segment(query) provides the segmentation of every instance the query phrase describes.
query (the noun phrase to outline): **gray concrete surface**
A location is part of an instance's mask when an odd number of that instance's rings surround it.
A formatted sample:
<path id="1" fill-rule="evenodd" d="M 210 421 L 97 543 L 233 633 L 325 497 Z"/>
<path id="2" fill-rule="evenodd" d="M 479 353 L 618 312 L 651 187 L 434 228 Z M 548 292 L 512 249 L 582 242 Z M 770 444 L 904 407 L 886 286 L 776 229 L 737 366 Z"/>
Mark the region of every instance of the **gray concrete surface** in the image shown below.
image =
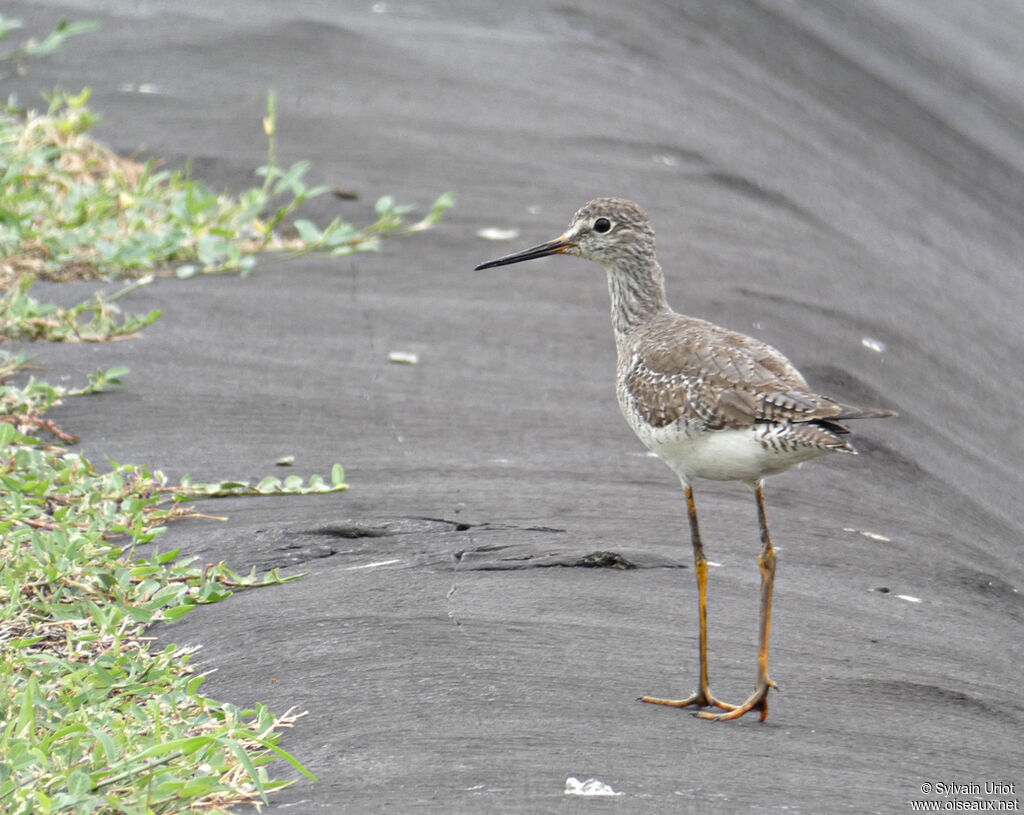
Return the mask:
<path id="1" fill-rule="evenodd" d="M 318 200 L 312 214 L 366 220 L 379 193 L 425 206 L 447 188 L 459 192 L 457 206 L 437 231 L 387 244 L 380 255 L 262 262 L 250 277 L 158 281 L 127 299 L 128 310 L 164 309 L 165 317 L 136 342 L 31 349 L 55 376 L 126 363 L 133 371 L 116 392 L 70 402 L 54 414 L 87 454 L 205 478 L 266 476 L 286 454 L 304 476 L 345 464 L 351 491 L 308 499 L 229 500 L 207 506 L 230 521 L 178 523 L 162 541 L 207 560 L 306 571 L 295 584 L 241 594 L 158 630 L 161 641 L 200 645 L 213 697 L 310 711 L 283 742 L 319 776 L 274 795 L 269 812 L 579 813 L 907 812 L 925 783 L 1022 783 L 1021 511 L 1024 206 L 1024 55 L 1017 40 L 1024 12 L 1010 0 L 819 3 L 733 0 L 647 3 L 289 2 L 39 1 L 4 10 L 40 29 L 61 17 L 99 20 L 103 27 L 9 84 L 25 100 L 54 85 L 91 86 L 103 137 L 123 151 L 161 156 L 234 189 L 264 160 L 263 107 L 268 87 L 278 91 L 282 160 L 312 159 L 314 180 L 359 193 L 358 201 Z M 474 264 L 559 234 L 578 205 L 597 194 L 633 197 L 652 214 L 674 307 L 758 336 L 784 350 L 820 391 L 900 410 L 899 420 L 858 424 L 859 457 L 832 457 L 768 481 L 769 512 L 780 554 L 771 660 L 777 692 L 768 721 L 713 724 L 633 701 L 641 694 L 688 694 L 697 675 L 695 592 L 682 496 L 669 470 L 646 455 L 616 411 L 605 283 L 599 267 L 566 258 L 474 274 Z M 755 504 L 742 486 L 710 484 L 697 491 L 710 559 L 711 684 L 724 699 L 745 698 L 754 680 L 758 573 Z M 623 793 L 613 800 L 564 796 L 567 777 L 597 777 Z M 615 551 L 641 567 L 631 571 L 573 566 L 592 551 Z M 480 239 L 485 226 L 520 230 L 509 244 Z M 391 350 L 416 351 L 417 366 L 389 364 Z M 76 288 L 38 290 L 71 300 Z"/>

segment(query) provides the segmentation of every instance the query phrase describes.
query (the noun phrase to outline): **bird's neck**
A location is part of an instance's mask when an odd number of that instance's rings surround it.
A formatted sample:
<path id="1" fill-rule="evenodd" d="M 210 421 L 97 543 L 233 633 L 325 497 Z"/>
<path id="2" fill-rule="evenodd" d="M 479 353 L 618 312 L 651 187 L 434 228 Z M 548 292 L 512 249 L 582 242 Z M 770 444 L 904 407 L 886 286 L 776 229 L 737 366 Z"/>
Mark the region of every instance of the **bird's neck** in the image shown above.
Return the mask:
<path id="1" fill-rule="evenodd" d="M 611 318 L 617 344 L 622 345 L 629 333 L 647 323 L 668 308 L 665 294 L 663 273 L 656 259 L 650 258 L 626 268 L 618 266 L 606 266 L 611 304 Z"/>

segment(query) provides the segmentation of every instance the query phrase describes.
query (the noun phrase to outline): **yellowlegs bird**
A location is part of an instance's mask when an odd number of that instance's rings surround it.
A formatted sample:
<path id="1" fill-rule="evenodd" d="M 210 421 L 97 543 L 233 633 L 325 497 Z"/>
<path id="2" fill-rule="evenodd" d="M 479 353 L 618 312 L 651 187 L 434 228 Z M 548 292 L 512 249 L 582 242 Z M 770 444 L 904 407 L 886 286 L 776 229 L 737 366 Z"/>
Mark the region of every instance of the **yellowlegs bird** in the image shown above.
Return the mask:
<path id="1" fill-rule="evenodd" d="M 618 359 L 616 389 L 621 412 L 642 443 L 676 473 L 685 492 L 698 587 L 700 677 L 697 691 L 682 700 L 642 696 L 641 701 L 674 707 L 716 707 L 725 713 L 697 712 L 699 717 L 715 720 L 737 719 L 752 710 L 759 710 L 762 722 L 767 717 L 769 689 L 776 687 L 768 673 L 770 620 L 776 557 L 766 519 L 762 479 L 829 452 L 856 453 L 844 438 L 849 432 L 841 420 L 893 416 L 893 411 L 852 407 L 813 392 L 799 372 L 779 351 L 760 341 L 703 320 L 676 313 L 667 306 L 663 274 L 655 254 L 655 236 L 646 213 L 632 201 L 600 197 L 584 205 L 573 218 L 567 231 L 555 240 L 476 266 L 478 270 L 559 254 L 573 255 L 601 263 L 607 274 Z M 738 706 L 714 698 L 708 681 L 706 588 L 708 563 L 702 547 L 692 486 L 695 478 L 744 482 L 754 490 L 759 518 L 761 590 L 758 662 L 754 693 Z"/>

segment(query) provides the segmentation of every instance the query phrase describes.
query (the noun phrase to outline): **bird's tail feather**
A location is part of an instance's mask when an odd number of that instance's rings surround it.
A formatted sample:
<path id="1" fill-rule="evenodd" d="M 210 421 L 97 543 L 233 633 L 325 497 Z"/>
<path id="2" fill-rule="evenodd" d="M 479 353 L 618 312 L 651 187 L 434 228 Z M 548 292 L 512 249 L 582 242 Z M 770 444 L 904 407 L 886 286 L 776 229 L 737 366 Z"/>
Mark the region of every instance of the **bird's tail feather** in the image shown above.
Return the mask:
<path id="1" fill-rule="evenodd" d="M 895 411 L 883 408 L 867 408 L 842 404 L 838 404 L 840 410 L 839 414 L 834 417 L 829 417 L 841 420 L 852 419 L 881 418 L 894 417 L 898 415 Z"/>

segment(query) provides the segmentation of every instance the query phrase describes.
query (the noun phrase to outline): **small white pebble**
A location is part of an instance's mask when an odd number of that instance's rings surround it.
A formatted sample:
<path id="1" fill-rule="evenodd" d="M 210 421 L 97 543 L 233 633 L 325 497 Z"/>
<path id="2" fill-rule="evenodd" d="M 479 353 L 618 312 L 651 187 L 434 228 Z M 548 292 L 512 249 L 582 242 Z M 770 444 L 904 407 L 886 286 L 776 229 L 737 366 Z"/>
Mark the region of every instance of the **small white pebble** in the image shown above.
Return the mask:
<path id="1" fill-rule="evenodd" d="M 392 559 L 388 560 L 373 562 L 364 564 L 360 564 L 348 567 L 346 570 L 356 570 L 374 568 L 399 563 L 400 559 Z"/>
<path id="2" fill-rule="evenodd" d="M 477 231 L 477 236 L 487 240 L 500 241 L 507 241 L 515 239 L 520 235 L 519 230 L 515 229 L 504 229 L 493 227 L 489 228 L 484 228 Z"/>
<path id="3" fill-rule="evenodd" d="M 388 354 L 388 360 L 394 363 L 414 365 L 418 363 L 418 355 L 413 352 L 393 351 Z"/>
<path id="4" fill-rule="evenodd" d="M 884 343 L 871 337 L 864 337 L 861 341 L 863 346 L 880 354 L 886 350 Z"/>
<path id="5" fill-rule="evenodd" d="M 912 603 L 920 603 L 923 601 L 921 599 L 910 595 L 899 594 L 894 596 L 898 597 L 896 598 Z"/>
<path id="6" fill-rule="evenodd" d="M 591 778 L 581 781 L 574 777 L 570 777 L 566 780 L 565 789 L 565 795 L 596 796 L 618 796 L 623 794 L 621 792 L 617 792 L 611 787 L 595 778 Z"/>
<path id="7" fill-rule="evenodd" d="M 849 527 L 844 527 L 843 532 L 859 534 L 871 540 L 879 542 L 891 542 L 891 538 L 880 534 L 856 529 Z"/>
<path id="8" fill-rule="evenodd" d="M 292 466 L 295 461 L 295 455 L 287 455 L 283 456 L 276 460 L 275 464 L 278 466 Z"/>
<path id="9" fill-rule="evenodd" d="M 117 87 L 119 91 L 125 93 L 156 94 L 161 92 L 159 87 L 153 83 L 142 83 L 138 84 L 132 83 L 123 83 Z"/>

